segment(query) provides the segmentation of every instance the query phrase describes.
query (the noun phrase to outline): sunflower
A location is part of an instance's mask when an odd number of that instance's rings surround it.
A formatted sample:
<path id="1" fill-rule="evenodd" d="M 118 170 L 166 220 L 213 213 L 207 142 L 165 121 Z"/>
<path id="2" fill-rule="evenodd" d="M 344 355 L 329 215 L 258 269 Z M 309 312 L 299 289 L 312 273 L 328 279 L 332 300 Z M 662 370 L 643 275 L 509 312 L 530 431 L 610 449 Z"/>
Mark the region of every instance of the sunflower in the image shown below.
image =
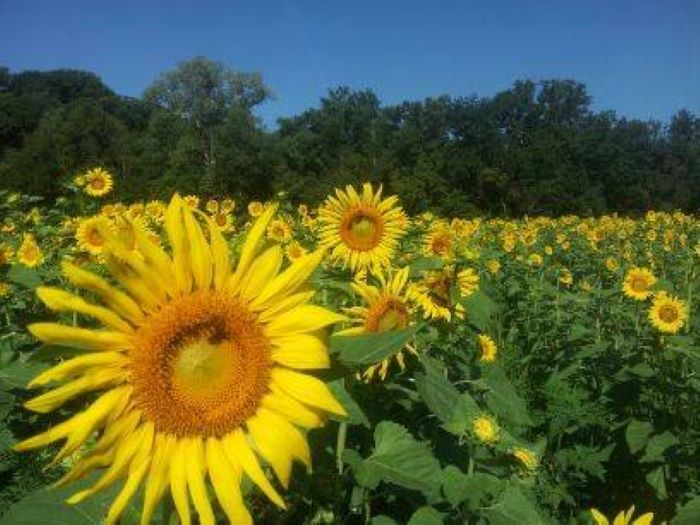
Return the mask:
<path id="1" fill-rule="evenodd" d="M 251 217 L 256 218 L 262 214 L 264 210 L 264 205 L 258 201 L 251 201 L 248 206 L 248 211 Z"/>
<path id="2" fill-rule="evenodd" d="M 218 201 L 214 199 L 209 199 L 206 204 L 205 208 L 208 213 L 212 215 L 216 214 L 219 210 L 220 206 Z"/>
<path id="3" fill-rule="evenodd" d="M 182 198 L 183 203 L 191 208 L 196 209 L 199 207 L 200 200 L 198 196 L 194 195 L 187 195 L 183 197 Z"/>
<path id="4" fill-rule="evenodd" d="M 373 274 L 380 286 L 375 286 L 357 279 L 351 285 L 352 289 L 363 299 L 365 305 L 347 309 L 348 315 L 357 326 L 340 331 L 337 335 L 353 335 L 405 329 L 410 323 L 411 298 L 405 293 L 406 284 L 408 280 L 409 268 L 404 268 L 388 276 L 378 272 Z M 376 375 L 385 380 L 392 359 L 389 357 L 365 370 L 363 375 L 366 380 L 370 380 Z M 405 368 L 405 357 L 402 348 L 395 356 L 396 360 L 402 370 Z M 404 349 L 416 355 L 415 349 L 408 344 Z"/>
<path id="5" fill-rule="evenodd" d="M 405 233 L 407 226 L 407 218 L 398 203 L 397 196 L 392 196 L 382 200 L 382 186 L 375 192 L 370 183 L 364 183 L 361 194 L 348 185 L 344 191 L 336 189 L 336 197 L 329 196 L 319 211 L 320 233 L 320 243 L 332 249 L 330 256 L 331 260 L 342 263 L 344 267 L 349 266 L 353 272 L 369 267 L 386 268 L 392 266 L 392 258 L 400 237 Z"/>
<path id="6" fill-rule="evenodd" d="M 291 242 L 286 246 L 285 250 L 285 254 L 290 261 L 294 261 L 307 254 L 307 250 L 296 240 Z"/>
<path id="7" fill-rule="evenodd" d="M 0 243 L 0 266 L 8 264 L 11 260 L 14 254 L 12 248 L 8 245 L 4 243 Z"/>
<path id="8" fill-rule="evenodd" d="M 645 300 L 653 293 L 650 289 L 656 282 L 656 278 L 649 269 L 636 267 L 630 269 L 625 276 L 623 284 L 623 291 L 626 296 L 638 300 Z"/>
<path id="9" fill-rule="evenodd" d="M 225 212 L 221 210 L 210 216 L 217 227 L 222 233 L 226 233 L 230 232 L 234 230 L 233 217 L 229 212 Z"/>
<path id="10" fill-rule="evenodd" d="M 426 256 L 439 257 L 446 259 L 452 259 L 454 256 L 455 235 L 451 227 L 445 221 L 439 221 L 430 228 L 424 239 L 424 253 Z"/>
<path id="11" fill-rule="evenodd" d="M 649 320 L 653 326 L 663 333 L 670 334 L 675 334 L 682 328 L 688 316 L 688 311 L 684 302 L 679 299 L 669 295 L 664 291 L 655 295 L 648 313 Z"/>
<path id="12" fill-rule="evenodd" d="M 0 297 L 4 297 L 10 294 L 12 290 L 11 286 L 7 283 L 3 282 L 0 281 Z"/>
<path id="13" fill-rule="evenodd" d="M 627 511 L 620 511 L 613 521 L 611 525 L 651 525 L 654 516 L 653 513 L 646 513 L 632 521 L 633 514 L 636 506 L 632 505 Z M 610 521 L 599 511 L 593 508 L 590 511 L 594 520 L 597 525 L 610 525 Z"/>
<path id="14" fill-rule="evenodd" d="M 236 206 L 236 202 L 232 199 L 228 198 L 226 198 L 221 201 L 220 206 L 221 211 L 226 212 L 224 213 L 229 213 L 233 212 Z"/>
<path id="15" fill-rule="evenodd" d="M 531 450 L 527 448 L 523 447 L 514 447 L 511 451 L 512 456 L 517 459 L 520 463 L 527 471 L 534 472 L 537 468 L 539 464 L 538 458 L 536 454 Z"/>
<path id="16" fill-rule="evenodd" d="M 500 437 L 500 430 L 497 424 L 491 416 L 484 414 L 482 414 L 473 419 L 472 424 L 472 431 L 477 440 L 485 444 L 493 444 L 499 441 Z"/>
<path id="17" fill-rule="evenodd" d="M 94 255 L 101 254 L 108 235 L 113 228 L 112 221 L 103 215 L 97 215 L 80 221 L 75 234 L 75 238 L 80 249 Z"/>
<path id="18" fill-rule="evenodd" d="M 19 248 L 16 255 L 19 262 L 28 267 L 33 268 L 40 264 L 43 260 L 43 255 L 40 248 L 37 243 L 34 236 L 31 234 L 25 234 L 22 243 Z"/>
<path id="19" fill-rule="evenodd" d="M 269 464 L 283 488 L 288 486 L 293 459 L 310 466 L 310 449 L 301 429 L 323 426 L 326 413 L 346 414 L 323 382 L 304 371 L 329 367 L 328 352 L 320 331 L 345 317 L 308 303 L 313 293 L 304 286 L 323 256 L 321 250 L 305 256 L 280 273 L 283 255 L 279 245 L 263 246 L 265 230 L 276 209 L 270 206 L 247 234 L 235 271 L 230 268 L 227 244 L 210 218 L 202 225 L 196 212 L 175 195 L 168 208 L 164 225 L 172 251 L 172 256 L 152 244 L 138 228 L 134 228 L 137 252 L 126 249 L 116 235 L 104 245 L 108 271 L 121 287 L 115 287 L 102 277 L 66 263 L 63 273 L 72 284 L 96 295 L 105 305 L 92 304 L 78 296 L 59 289 L 40 287 L 36 293 L 52 310 L 77 312 L 97 319 L 105 328 L 91 329 L 48 323 L 33 324 L 28 329 L 45 343 L 83 349 L 84 353 L 35 376 L 31 388 L 64 381 L 61 385 L 26 402 L 27 409 L 47 414 L 80 394 L 94 392 L 96 398 L 85 410 L 14 447 L 21 452 L 66 439 L 53 464 L 81 450 L 80 457 L 59 484 L 81 478 L 98 468 L 107 467 L 92 487 L 74 494 L 68 501 L 75 504 L 122 479 L 126 480 L 108 512 L 104 524 L 115 524 L 140 485 L 145 486 L 141 524 L 148 524 L 165 491 L 169 490 L 182 524 L 190 524 L 190 499 L 202 525 L 216 523 L 207 489 L 206 476 L 228 519 L 235 524 L 253 523 L 239 488 L 245 476 L 281 508 L 285 503 L 262 469 L 259 458 Z M 82 447 L 90 439 L 96 440 L 89 449 Z"/>
<path id="20" fill-rule="evenodd" d="M 490 336 L 483 334 L 477 335 L 477 344 L 481 353 L 480 357 L 480 361 L 485 362 L 492 362 L 496 360 L 498 350 L 496 344 Z"/>
<path id="21" fill-rule="evenodd" d="M 286 243 L 290 241 L 292 237 L 292 229 L 286 220 L 280 218 L 272 221 L 268 227 L 267 236 L 270 240 L 281 243 Z"/>
<path id="22" fill-rule="evenodd" d="M 85 179 L 84 192 L 90 196 L 95 197 L 101 197 L 107 195 L 113 189 L 113 179 L 110 173 L 99 167 L 90 170 L 84 175 Z"/>
<path id="23" fill-rule="evenodd" d="M 494 275 L 498 274 L 501 268 L 501 263 L 496 259 L 490 259 L 487 263 L 486 265 L 489 272 L 493 275 Z"/>
<path id="24" fill-rule="evenodd" d="M 460 303 L 453 304 L 452 297 L 452 290 L 455 284 L 454 270 L 450 267 L 446 267 L 440 270 L 425 271 L 422 280 L 417 282 L 411 283 L 408 288 L 408 294 L 420 307 L 423 310 L 425 319 L 442 319 L 450 321 L 454 312 L 455 317 L 460 319 L 464 317 L 465 309 Z"/>
<path id="25" fill-rule="evenodd" d="M 458 272 L 457 278 L 461 296 L 464 298 L 468 297 L 478 290 L 479 286 L 479 275 L 474 269 L 468 268 Z"/>

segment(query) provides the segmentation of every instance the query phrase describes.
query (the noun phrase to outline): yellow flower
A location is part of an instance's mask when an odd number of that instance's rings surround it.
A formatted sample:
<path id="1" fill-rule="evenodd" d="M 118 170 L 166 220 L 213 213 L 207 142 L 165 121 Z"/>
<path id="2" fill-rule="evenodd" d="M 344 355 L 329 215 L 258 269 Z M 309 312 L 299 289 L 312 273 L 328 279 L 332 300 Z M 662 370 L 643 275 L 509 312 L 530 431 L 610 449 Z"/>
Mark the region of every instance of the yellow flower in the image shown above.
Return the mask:
<path id="1" fill-rule="evenodd" d="M 411 283 L 408 288 L 408 294 L 420 307 L 423 310 L 425 319 L 443 319 L 449 321 L 453 317 L 450 308 L 452 304 L 450 295 L 454 282 L 453 271 L 448 267 L 442 270 L 425 272 L 422 281 Z M 460 303 L 454 306 L 454 313 L 457 318 L 464 318 L 464 308 Z"/>
<path id="2" fill-rule="evenodd" d="M 250 215 L 254 218 L 258 217 L 263 213 L 264 209 L 264 208 L 263 204 L 257 201 L 253 201 L 249 203 L 248 207 L 248 211 Z"/>
<path id="3" fill-rule="evenodd" d="M 483 362 L 495 362 L 497 355 L 497 346 L 493 339 L 487 335 L 483 334 L 477 335 L 477 343 L 481 354 L 479 359 Z"/>
<path id="4" fill-rule="evenodd" d="M 408 280 L 409 269 L 405 268 L 394 272 L 392 276 L 377 272 L 372 275 L 379 282 L 378 286 L 372 285 L 357 279 L 351 285 L 352 289 L 363 299 L 364 305 L 346 309 L 352 323 L 360 325 L 337 332 L 337 335 L 353 335 L 405 329 L 410 325 L 410 297 L 405 291 Z M 377 364 L 370 367 L 363 373 L 365 380 L 371 380 L 376 374 L 381 380 L 385 379 L 392 360 L 391 356 Z M 405 361 L 403 349 L 394 356 L 401 369 L 405 369 Z M 414 354 L 417 352 L 408 344 L 405 349 Z"/>
<path id="5" fill-rule="evenodd" d="M 498 260 L 494 259 L 492 259 L 487 262 L 487 268 L 489 272 L 493 275 L 495 275 L 499 272 L 501 268 L 501 264 Z"/>
<path id="6" fill-rule="evenodd" d="M 81 250 L 86 251 L 94 255 L 98 255 L 103 252 L 103 248 L 108 236 L 113 230 L 113 226 L 110 220 L 103 215 L 97 215 L 81 221 L 77 228 L 75 236 L 78 246 Z"/>
<path id="7" fill-rule="evenodd" d="M 385 199 L 381 197 L 382 190 L 381 185 L 375 193 L 371 184 L 367 183 L 362 186 L 362 192 L 358 193 L 352 186 L 347 186 L 345 191 L 336 189 L 336 197 L 329 196 L 319 212 L 320 232 L 320 241 L 322 245 L 332 249 L 329 256 L 332 261 L 339 262 L 344 266 L 349 266 L 353 272 L 365 268 L 386 268 L 392 266 L 392 259 L 400 237 L 405 233 L 407 222 L 405 215 L 400 207 L 396 195 Z"/>
<path id="8" fill-rule="evenodd" d="M 99 167 L 90 170 L 84 175 L 85 179 L 85 183 L 84 190 L 87 195 L 94 197 L 101 197 L 107 195 L 113 189 L 113 179 L 110 173 Z"/>
<path id="9" fill-rule="evenodd" d="M 206 211 L 210 213 L 212 215 L 216 214 L 219 210 L 219 202 L 213 199 L 209 199 L 206 204 L 205 207 Z"/>
<path id="10" fill-rule="evenodd" d="M 11 290 L 12 290 L 9 284 L 2 282 L 0 282 L 0 297 L 4 297 L 10 294 Z"/>
<path id="11" fill-rule="evenodd" d="M 234 200 L 229 198 L 228 198 L 221 200 L 220 207 L 221 211 L 225 212 L 226 213 L 231 213 L 234 211 L 236 204 Z"/>
<path id="12" fill-rule="evenodd" d="M 459 272 L 457 278 L 461 296 L 464 298 L 468 297 L 478 290 L 479 286 L 479 275 L 473 268 L 468 268 Z"/>
<path id="13" fill-rule="evenodd" d="M 297 241 L 292 241 L 286 246 L 285 250 L 285 254 L 289 260 L 293 262 L 306 254 L 307 250 Z"/>
<path id="14" fill-rule="evenodd" d="M 683 326 L 688 316 L 688 311 L 684 302 L 664 292 L 660 292 L 655 295 L 648 313 L 648 317 L 652 325 L 662 333 L 673 334 L 677 333 Z"/>
<path id="15" fill-rule="evenodd" d="M 566 286 L 570 286 L 573 282 L 573 276 L 570 270 L 565 268 L 563 269 L 562 269 L 559 277 L 559 281 Z"/>
<path id="16" fill-rule="evenodd" d="M 544 253 L 549 256 L 551 256 L 553 253 L 553 249 L 551 246 L 547 245 L 544 249 Z"/>
<path id="17" fill-rule="evenodd" d="M 531 450 L 527 448 L 521 447 L 514 447 L 511 452 L 513 456 L 518 460 L 525 469 L 531 472 L 537 470 L 539 463 L 537 455 Z"/>
<path id="18" fill-rule="evenodd" d="M 656 278 L 649 269 L 636 267 L 630 269 L 625 276 L 623 284 L 623 291 L 626 296 L 638 300 L 645 300 L 653 293 L 650 289 L 656 282 Z"/>
<path id="19" fill-rule="evenodd" d="M 14 254 L 14 252 L 10 246 L 4 243 L 0 243 L 0 266 L 8 264 L 11 260 Z"/>
<path id="20" fill-rule="evenodd" d="M 619 263 L 617 259 L 611 256 L 607 258 L 606 257 L 605 264 L 606 268 L 611 272 L 616 272 L 619 267 Z"/>
<path id="21" fill-rule="evenodd" d="M 194 209 L 198 208 L 200 200 L 198 196 L 192 195 L 187 195 L 182 198 L 182 201 L 188 206 Z"/>
<path id="22" fill-rule="evenodd" d="M 74 184 L 78 187 L 82 187 L 86 184 L 86 179 L 84 175 L 76 175 L 74 179 Z"/>
<path id="23" fill-rule="evenodd" d="M 211 217 L 214 222 L 219 230 L 220 231 L 225 233 L 233 231 L 234 227 L 232 214 L 225 212 L 221 209 L 220 211 L 216 213 Z"/>
<path id="24" fill-rule="evenodd" d="M 30 268 L 35 267 L 43 262 L 43 255 L 40 248 L 32 234 L 25 234 L 21 245 L 17 252 L 17 258 L 20 263 Z"/>
<path id="25" fill-rule="evenodd" d="M 454 235 L 452 230 L 448 224 L 443 222 L 439 222 L 433 225 L 425 237 L 424 242 L 424 252 L 426 256 L 441 257 L 446 259 L 450 259 L 454 257 Z"/>
<path id="26" fill-rule="evenodd" d="M 114 525 L 141 485 L 145 489 L 141 523 L 148 524 L 159 501 L 168 489 L 181 523 L 191 523 L 190 500 L 199 516 L 198 523 L 212 525 L 215 521 L 207 485 L 211 487 L 230 523 L 253 523 L 240 489 L 243 482 L 258 486 L 271 501 L 284 509 L 284 503 L 257 458 L 262 458 L 284 487 L 288 486 L 294 460 L 310 466 L 311 455 L 305 435 L 299 428 L 322 427 L 328 414 L 346 414 L 325 383 L 305 371 L 329 367 L 329 359 L 322 329 L 345 318 L 308 302 L 313 292 L 306 292 L 308 278 L 323 258 L 321 250 L 305 256 L 280 273 L 283 255 L 279 245 L 264 248 L 263 237 L 276 208 L 268 208 L 247 234 L 236 268 L 231 268 L 227 244 L 210 219 L 204 222 L 176 195 L 168 207 L 164 226 L 172 252 L 168 253 L 153 245 L 139 229 L 134 230 L 137 251 L 132 252 L 116 237 L 110 237 L 105 245 L 106 266 L 119 288 L 98 275 L 66 263 L 63 273 L 72 285 L 92 292 L 104 305 L 93 304 L 79 296 L 56 288 L 38 287 L 38 296 L 51 310 L 72 311 L 95 318 L 105 328 L 95 329 L 40 322 L 29 326 L 30 332 L 44 343 L 88 350 L 83 354 L 62 362 L 32 379 L 31 388 L 64 383 L 26 402 L 27 409 L 48 414 L 79 395 L 99 391 L 92 402 L 74 416 L 14 446 L 20 452 L 66 440 L 52 464 L 83 450 L 82 455 L 60 482 L 66 483 L 86 476 L 99 467 L 107 467 L 93 486 L 67 499 L 72 505 L 117 482 L 122 488 L 108 510 L 104 524 Z"/>
<path id="27" fill-rule="evenodd" d="M 272 221 L 268 227 L 267 234 L 268 239 L 277 242 L 282 243 L 286 243 L 290 241 L 292 237 L 292 230 L 289 224 L 283 219 L 277 219 Z"/>
<path id="28" fill-rule="evenodd" d="M 654 516 L 653 513 L 647 513 L 633 520 L 632 519 L 635 508 L 633 504 L 627 511 L 620 511 L 613 521 L 611 525 L 651 525 Z M 593 508 L 590 511 L 594 520 L 597 525 L 610 525 L 610 523 L 606 517 L 599 511 Z"/>
<path id="29" fill-rule="evenodd" d="M 493 444 L 499 441 L 500 437 L 500 429 L 494 420 L 490 416 L 482 414 L 474 419 L 472 423 L 472 430 L 475 437 L 484 444 Z"/>
<path id="30" fill-rule="evenodd" d="M 533 253 L 528 256 L 528 264 L 533 267 L 538 267 L 542 265 L 543 261 L 543 259 L 541 255 L 537 253 Z"/>
<path id="31" fill-rule="evenodd" d="M 154 200 L 147 203 L 145 207 L 145 212 L 148 217 L 153 221 L 157 223 L 162 223 L 166 209 L 165 205 L 162 201 Z"/>

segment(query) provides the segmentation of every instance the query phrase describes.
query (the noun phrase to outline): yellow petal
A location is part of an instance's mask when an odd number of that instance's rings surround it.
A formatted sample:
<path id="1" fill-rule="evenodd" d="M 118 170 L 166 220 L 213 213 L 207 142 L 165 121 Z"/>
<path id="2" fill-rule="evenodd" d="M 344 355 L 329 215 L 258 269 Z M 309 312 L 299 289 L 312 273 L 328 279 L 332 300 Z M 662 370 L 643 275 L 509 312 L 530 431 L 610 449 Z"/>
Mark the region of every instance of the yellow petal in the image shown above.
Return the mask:
<path id="1" fill-rule="evenodd" d="M 85 392 L 102 389 L 106 386 L 123 383 L 128 377 L 128 372 L 117 367 L 98 370 L 31 399 L 24 404 L 26 408 L 35 412 L 43 413 L 47 413 L 53 410 L 72 398 Z"/>
<path id="2" fill-rule="evenodd" d="M 111 310 L 106 308 L 90 304 L 80 297 L 60 289 L 41 286 L 36 289 L 37 295 L 46 306 L 55 311 L 68 311 L 80 313 L 92 317 L 96 319 L 106 326 L 115 330 L 127 333 L 133 332 L 131 325 Z"/>
<path id="3" fill-rule="evenodd" d="M 174 272 L 174 276 L 178 284 L 178 288 L 184 293 L 190 292 L 192 284 L 192 276 L 190 272 L 188 253 L 189 247 L 183 221 L 182 212 L 183 207 L 181 198 L 177 194 L 173 196 L 165 214 L 164 226 L 170 241 L 172 252 L 172 257 Z"/>
<path id="4" fill-rule="evenodd" d="M 138 465 L 129 470 L 126 482 L 116 498 L 110 506 L 104 525 L 114 525 L 121 516 L 129 502 L 138 488 L 149 466 L 149 460 L 141 460 Z"/>
<path id="5" fill-rule="evenodd" d="M 609 525 L 609 522 L 607 518 L 600 512 L 596 509 L 592 508 L 590 511 L 594 520 L 595 520 L 596 524 L 597 525 Z"/>
<path id="6" fill-rule="evenodd" d="M 99 330 L 93 330 L 67 326 L 55 323 L 35 323 L 28 326 L 28 330 L 38 339 L 46 343 L 77 348 L 94 351 L 124 349 L 130 347 L 130 339 L 126 334 L 119 332 Z"/>
<path id="7" fill-rule="evenodd" d="M 242 248 L 237 267 L 235 272 L 229 281 L 228 286 L 233 290 L 237 289 L 242 278 L 245 274 L 256 256 L 267 229 L 269 223 L 277 209 L 277 204 L 268 206 L 254 224 L 248 233 Z"/>
<path id="8" fill-rule="evenodd" d="M 286 393 L 305 404 L 322 409 L 328 412 L 344 416 L 347 415 L 345 410 L 335 399 L 325 384 L 315 377 L 285 369 L 277 368 L 273 368 L 271 372 L 271 378 L 274 384 Z"/>
<path id="9" fill-rule="evenodd" d="M 147 277 L 146 271 L 137 272 L 124 261 L 111 256 L 107 258 L 105 265 L 110 273 L 128 292 L 133 297 L 137 300 L 144 311 L 149 312 L 158 308 L 165 301 L 165 291 L 159 284 L 155 278 Z"/>
<path id="10" fill-rule="evenodd" d="M 189 263 L 194 278 L 195 288 L 201 290 L 210 288 L 213 273 L 213 265 L 210 248 L 200 226 L 197 222 L 191 210 L 183 209 L 183 218 L 188 240 L 189 248 Z"/>
<path id="11" fill-rule="evenodd" d="M 330 367 L 330 362 L 325 343 L 319 337 L 309 334 L 298 334 L 298 335 L 273 339 L 271 355 L 272 360 L 287 367 L 299 369 L 322 369 Z"/>
<path id="12" fill-rule="evenodd" d="M 143 318 L 143 314 L 139 306 L 133 299 L 123 292 L 113 287 L 100 277 L 78 267 L 70 263 L 64 263 L 62 266 L 63 272 L 67 279 L 75 286 L 91 292 L 97 295 L 109 308 L 113 310 L 122 317 L 134 324 L 140 324 Z"/>
<path id="13" fill-rule="evenodd" d="M 314 291 L 307 291 L 293 294 L 264 309 L 258 313 L 258 318 L 261 323 L 267 323 L 279 315 L 287 311 L 309 302 L 315 293 Z"/>
<path id="14" fill-rule="evenodd" d="M 306 304 L 288 311 L 278 316 L 265 326 L 264 330 L 266 335 L 270 338 L 279 337 L 299 333 L 311 332 L 332 324 L 347 320 L 344 316 L 340 315 L 320 306 Z"/>
<path id="15" fill-rule="evenodd" d="M 240 287 L 240 295 L 247 299 L 253 299 L 259 295 L 261 290 L 277 275 L 281 266 L 283 258 L 283 249 L 278 245 L 274 245 L 266 250 L 264 253 L 257 257 L 241 280 Z"/>
<path id="16" fill-rule="evenodd" d="M 231 266 L 228 245 L 221 233 L 212 219 L 207 217 L 207 221 L 211 246 L 211 252 L 214 269 L 214 285 L 215 289 L 222 289 L 230 276 Z"/>
<path id="17" fill-rule="evenodd" d="M 100 352 L 86 354 L 64 361 L 57 365 L 41 373 L 37 376 L 29 383 L 28 387 L 35 387 L 44 385 L 52 381 L 59 381 L 83 373 L 92 368 L 98 368 L 106 366 L 126 363 L 126 357 L 120 352 Z"/>
<path id="18" fill-rule="evenodd" d="M 141 514 L 140 525 L 150 525 L 151 519 L 156 507 L 160 501 L 169 483 L 168 475 L 169 469 L 169 465 L 172 460 L 171 456 L 173 447 L 175 443 L 175 439 L 172 435 L 157 434 L 155 438 L 154 447 L 154 453 L 145 487 L 143 508 Z"/>
<path id="19" fill-rule="evenodd" d="M 260 409 L 254 416 L 249 418 L 246 422 L 247 427 L 256 449 L 259 453 L 272 468 L 283 487 L 287 488 L 290 480 L 292 464 L 292 455 L 287 444 L 279 440 L 280 432 L 266 425 L 270 420 L 259 417 Z"/>
<path id="20" fill-rule="evenodd" d="M 286 508 L 285 503 L 269 481 L 259 464 L 258 460 L 248 444 L 245 435 L 241 429 L 237 429 L 222 439 L 222 448 L 232 464 L 238 462 L 247 476 L 257 485 L 270 500 L 281 508 Z"/>
<path id="21" fill-rule="evenodd" d="M 191 438 L 185 440 L 186 460 L 186 466 L 187 482 L 192 499 L 196 510 L 199 516 L 199 525 L 215 525 L 215 520 L 204 482 L 205 468 L 205 461 L 203 443 L 199 437 Z"/>
<path id="22" fill-rule="evenodd" d="M 315 428 L 319 427 L 323 424 L 324 420 L 319 413 L 296 400 L 273 386 L 272 392 L 263 398 L 261 405 L 282 415 L 297 425 L 307 428 Z"/>
<path id="23" fill-rule="evenodd" d="M 256 309 L 262 309 L 269 306 L 293 293 L 306 282 L 323 258 L 324 250 L 317 250 L 317 251 L 303 256 L 298 259 L 288 268 L 265 286 L 257 297 L 252 303 L 252 307 Z"/>
<path id="24" fill-rule="evenodd" d="M 654 515 L 653 513 L 646 513 L 635 519 L 632 523 L 632 525 L 651 525 Z"/>
<path id="25" fill-rule="evenodd" d="M 181 525 L 191 525 L 187 485 L 187 453 L 185 440 L 180 440 L 174 445 L 172 454 L 169 474 L 172 498 L 180 519 Z"/>
<path id="26" fill-rule="evenodd" d="M 206 460 L 212 485 L 223 510 L 232 524 L 239 525 L 252 525 L 252 518 L 245 505 L 240 489 L 241 473 L 241 467 L 236 463 L 231 463 L 226 456 L 219 439 L 209 438 L 206 444 Z"/>

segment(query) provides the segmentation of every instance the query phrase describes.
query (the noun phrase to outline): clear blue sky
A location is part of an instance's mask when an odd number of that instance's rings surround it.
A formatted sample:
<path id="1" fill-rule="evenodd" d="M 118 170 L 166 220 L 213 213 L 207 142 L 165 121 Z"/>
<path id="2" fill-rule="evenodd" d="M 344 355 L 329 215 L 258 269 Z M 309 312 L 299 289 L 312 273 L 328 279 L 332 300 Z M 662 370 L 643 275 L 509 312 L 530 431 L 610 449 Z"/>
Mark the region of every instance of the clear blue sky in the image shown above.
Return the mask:
<path id="1" fill-rule="evenodd" d="M 700 115 L 700 0 L 658 0 L 426 1 L 338 0 L 258 1 L 202 1 L 0 0 L 0 63 L 15 71 L 30 69 L 76 68 L 94 71 L 117 93 L 138 96 L 160 73 L 174 67 L 178 61 L 201 54 L 222 61 L 236 69 L 260 71 L 277 96 L 257 111 L 269 126 L 277 119 L 316 105 L 331 86 L 346 85 L 374 90 L 385 104 L 443 94 L 489 96 L 511 85 L 515 79 L 573 78 L 587 84 L 596 109 L 611 109 L 626 117 L 666 119 L 683 106 Z"/>

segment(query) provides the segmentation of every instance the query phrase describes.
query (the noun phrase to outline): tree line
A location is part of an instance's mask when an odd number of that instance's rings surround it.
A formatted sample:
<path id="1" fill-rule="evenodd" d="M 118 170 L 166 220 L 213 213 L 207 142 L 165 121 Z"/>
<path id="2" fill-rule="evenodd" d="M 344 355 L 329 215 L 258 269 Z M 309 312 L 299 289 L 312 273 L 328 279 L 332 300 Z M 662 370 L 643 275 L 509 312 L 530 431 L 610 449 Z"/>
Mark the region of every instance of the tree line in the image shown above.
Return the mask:
<path id="1" fill-rule="evenodd" d="M 116 176 L 118 197 L 126 200 L 164 198 L 174 190 L 212 196 L 229 195 L 241 199 L 265 199 L 283 190 L 294 201 L 316 204 L 335 187 L 363 180 L 382 183 L 388 192 L 399 194 L 405 207 L 414 214 L 428 209 L 450 216 L 481 214 L 497 215 L 641 213 L 649 209 L 678 209 L 695 213 L 700 207 L 700 118 L 686 110 L 678 111 L 668 123 L 623 118 L 610 111 L 594 112 L 586 86 L 572 80 L 521 81 L 491 97 L 440 97 L 385 106 L 371 90 L 331 89 L 317 107 L 292 117 L 279 119 L 277 130 L 266 130 L 254 110 L 272 96 L 260 75 L 238 71 L 199 56 L 158 77 L 139 99 L 117 95 L 93 73 L 73 70 L 11 72 L 0 67 L 0 188 L 54 198 L 65 192 L 64 183 L 82 170 L 101 164 Z"/>

